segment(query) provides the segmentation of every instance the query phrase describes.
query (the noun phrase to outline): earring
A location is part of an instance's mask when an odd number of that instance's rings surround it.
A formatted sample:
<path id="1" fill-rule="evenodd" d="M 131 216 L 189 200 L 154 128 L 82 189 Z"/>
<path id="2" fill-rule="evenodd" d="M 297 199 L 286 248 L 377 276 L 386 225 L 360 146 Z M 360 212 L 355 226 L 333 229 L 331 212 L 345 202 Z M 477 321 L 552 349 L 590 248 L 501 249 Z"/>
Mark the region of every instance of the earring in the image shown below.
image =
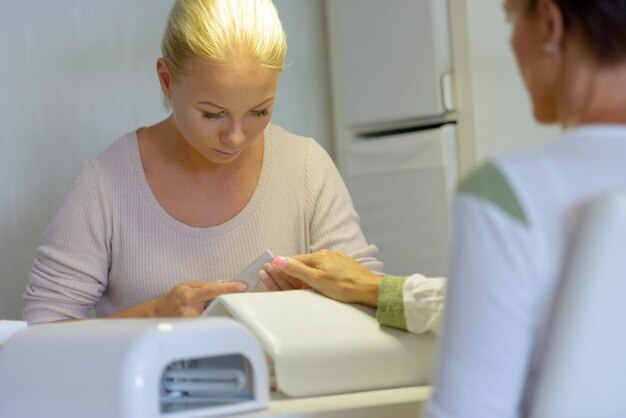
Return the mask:
<path id="1" fill-rule="evenodd" d="M 548 42 L 547 42 L 543 44 L 543 52 L 548 54 L 552 54 L 556 52 L 557 51 L 557 47 L 554 43 Z"/>

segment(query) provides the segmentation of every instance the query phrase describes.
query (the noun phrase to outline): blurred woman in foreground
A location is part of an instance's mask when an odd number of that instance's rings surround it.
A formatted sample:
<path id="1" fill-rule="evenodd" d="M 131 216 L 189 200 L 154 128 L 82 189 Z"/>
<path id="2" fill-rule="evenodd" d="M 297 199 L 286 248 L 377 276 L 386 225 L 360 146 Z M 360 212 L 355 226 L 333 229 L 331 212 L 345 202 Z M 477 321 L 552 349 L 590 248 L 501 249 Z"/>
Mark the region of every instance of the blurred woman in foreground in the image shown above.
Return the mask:
<path id="1" fill-rule="evenodd" d="M 540 351 L 545 339 L 547 318 L 568 259 L 568 247 L 573 241 L 581 212 L 587 204 L 606 192 L 626 187 L 626 3 L 622 0 L 506 0 L 502 5 L 512 27 L 511 44 L 522 76 L 532 101 L 535 119 L 544 123 L 559 123 L 565 132 L 548 145 L 525 152 L 492 160 L 480 167 L 461 183 L 454 207 L 453 250 L 435 389 L 426 415 L 431 418 L 457 417 L 496 418 L 519 417 L 525 414 L 531 401 L 533 381 L 540 366 Z M 299 257 L 275 259 L 264 275 L 266 281 L 296 278 L 325 294 L 346 301 L 392 306 L 405 313 L 411 306 L 422 303 L 423 295 L 413 298 L 406 291 L 407 285 L 388 287 L 384 282 L 399 279 L 377 277 L 340 254 L 325 252 Z M 407 281 L 425 281 L 424 277 L 412 276 Z"/>

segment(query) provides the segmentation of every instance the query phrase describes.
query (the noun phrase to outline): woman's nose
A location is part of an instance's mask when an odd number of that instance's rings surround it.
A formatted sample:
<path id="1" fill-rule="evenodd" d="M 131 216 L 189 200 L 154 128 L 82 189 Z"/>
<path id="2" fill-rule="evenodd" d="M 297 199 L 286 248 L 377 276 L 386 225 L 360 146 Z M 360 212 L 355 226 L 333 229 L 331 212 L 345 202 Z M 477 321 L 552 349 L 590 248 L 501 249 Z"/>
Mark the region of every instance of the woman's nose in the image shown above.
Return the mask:
<path id="1" fill-rule="evenodd" d="M 226 144 L 235 149 L 242 145 L 245 141 L 245 136 L 243 128 L 241 121 L 233 121 L 229 126 L 227 130 L 223 133 L 222 137 L 222 141 Z"/>

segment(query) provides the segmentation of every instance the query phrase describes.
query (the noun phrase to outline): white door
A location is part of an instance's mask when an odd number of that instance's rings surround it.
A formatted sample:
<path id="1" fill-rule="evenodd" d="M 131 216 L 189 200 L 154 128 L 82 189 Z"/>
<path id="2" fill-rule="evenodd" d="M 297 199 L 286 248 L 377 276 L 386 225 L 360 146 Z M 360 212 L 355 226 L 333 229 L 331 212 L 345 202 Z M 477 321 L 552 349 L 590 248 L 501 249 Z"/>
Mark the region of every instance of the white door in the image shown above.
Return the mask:
<path id="1" fill-rule="evenodd" d="M 385 273 L 403 275 L 418 273 L 433 276 L 446 275 L 449 241 L 449 207 L 457 180 L 455 124 L 446 124 L 438 128 L 404 133 L 377 138 L 355 138 L 348 144 L 346 159 L 346 180 L 357 211 L 361 217 L 361 226 L 367 239 L 379 247 L 381 260 L 385 263 Z"/>
<path id="2" fill-rule="evenodd" d="M 388 3 L 377 0 L 341 0 L 327 2 L 329 21 L 334 37 L 334 54 L 339 100 L 348 128 L 362 130 L 376 125 L 404 124 L 421 119 L 441 116 L 451 107 L 448 76 L 451 67 L 446 0 L 394 0 Z"/>

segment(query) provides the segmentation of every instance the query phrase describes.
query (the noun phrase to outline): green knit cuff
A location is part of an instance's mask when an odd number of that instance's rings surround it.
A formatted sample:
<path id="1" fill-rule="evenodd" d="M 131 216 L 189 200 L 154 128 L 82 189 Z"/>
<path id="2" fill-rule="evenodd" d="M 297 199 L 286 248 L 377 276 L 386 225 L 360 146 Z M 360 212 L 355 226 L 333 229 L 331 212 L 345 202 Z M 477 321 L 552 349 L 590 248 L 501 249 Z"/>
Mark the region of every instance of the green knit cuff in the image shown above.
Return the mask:
<path id="1" fill-rule="evenodd" d="M 403 291 L 403 287 L 407 277 L 386 275 L 380 284 L 378 296 L 378 306 L 376 316 L 380 325 L 407 330 L 407 326 L 404 312 Z"/>

